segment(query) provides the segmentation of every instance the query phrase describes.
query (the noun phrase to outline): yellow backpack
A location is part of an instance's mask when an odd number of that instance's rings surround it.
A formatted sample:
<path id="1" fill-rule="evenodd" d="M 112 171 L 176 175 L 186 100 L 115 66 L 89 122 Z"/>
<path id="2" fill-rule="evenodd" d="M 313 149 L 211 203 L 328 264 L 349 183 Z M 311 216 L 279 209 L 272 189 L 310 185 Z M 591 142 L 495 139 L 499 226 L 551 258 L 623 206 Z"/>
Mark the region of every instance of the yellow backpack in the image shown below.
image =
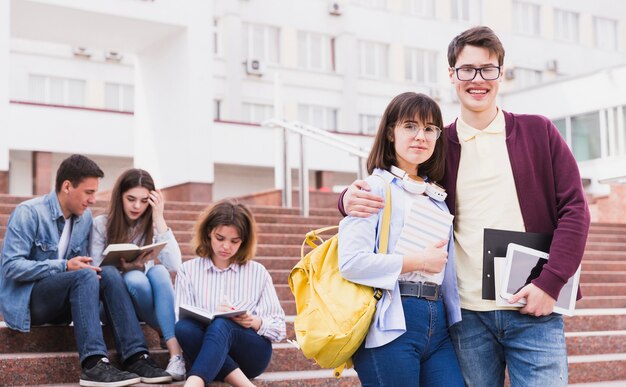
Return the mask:
<path id="1" fill-rule="evenodd" d="M 352 368 L 351 358 L 365 338 L 375 312 L 377 302 L 382 296 L 382 290 L 351 282 L 343 278 L 338 267 L 338 234 L 324 241 L 317 235 L 339 227 L 333 226 L 314 230 L 307 233 L 301 249 L 301 259 L 292 270 L 289 277 L 289 285 L 295 298 L 297 313 L 294 324 L 297 342 L 305 357 L 312 359 L 323 368 L 335 368 L 335 377 L 340 377 L 343 368 Z M 387 184 L 385 206 L 383 214 L 380 240 L 378 252 L 387 252 L 391 207 L 391 198 L 389 185 Z M 314 249 L 304 256 L 305 243 Z"/>

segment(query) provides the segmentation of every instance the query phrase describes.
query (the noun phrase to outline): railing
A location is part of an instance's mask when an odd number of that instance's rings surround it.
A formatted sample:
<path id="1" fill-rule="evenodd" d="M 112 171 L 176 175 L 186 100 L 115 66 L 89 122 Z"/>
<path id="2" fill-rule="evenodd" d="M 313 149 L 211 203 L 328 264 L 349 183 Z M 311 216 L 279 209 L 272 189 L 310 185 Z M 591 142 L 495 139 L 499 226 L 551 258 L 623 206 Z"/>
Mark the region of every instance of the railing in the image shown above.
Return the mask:
<path id="1" fill-rule="evenodd" d="M 278 133 L 281 137 L 281 153 L 277 168 L 281 169 L 282 191 L 282 203 L 283 207 L 292 207 L 291 186 L 291 176 L 288 157 L 289 133 L 293 133 L 297 135 L 299 146 L 299 185 L 300 193 L 299 197 L 300 211 L 301 215 L 305 216 L 309 216 L 309 186 L 308 169 L 306 164 L 305 145 L 305 138 L 310 138 L 314 140 L 331 146 L 335 148 L 346 152 L 351 155 L 356 157 L 358 162 L 357 173 L 359 180 L 365 176 L 364 160 L 368 157 L 369 151 L 350 142 L 338 135 L 315 127 L 296 122 L 291 122 L 280 119 L 271 119 L 263 122 L 262 126 L 279 129 Z"/>

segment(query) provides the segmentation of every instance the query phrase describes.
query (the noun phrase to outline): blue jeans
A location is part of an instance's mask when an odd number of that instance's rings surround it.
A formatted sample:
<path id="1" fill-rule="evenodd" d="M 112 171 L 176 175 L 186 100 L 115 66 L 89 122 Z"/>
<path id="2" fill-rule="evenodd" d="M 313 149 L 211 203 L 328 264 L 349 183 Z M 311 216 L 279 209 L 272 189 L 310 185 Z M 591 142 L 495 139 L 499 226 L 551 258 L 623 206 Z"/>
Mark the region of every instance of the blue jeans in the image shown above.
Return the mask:
<path id="1" fill-rule="evenodd" d="M 169 273 L 163 265 L 155 265 L 145 274 L 141 271 L 137 270 L 129 271 L 123 275 L 125 283 L 134 305 L 138 317 L 154 328 L 161 331 L 165 340 L 167 341 L 175 336 L 174 325 L 175 325 L 174 294 L 172 283 Z"/>
<path id="2" fill-rule="evenodd" d="M 383 346 L 374 348 L 366 348 L 362 345 L 353 357 L 353 361 L 359 378 L 363 386 L 460 386 L 464 386 L 459 365 L 450 339 L 442 300 L 434 301 L 413 297 L 402 297 L 402 301 L 407 329 L 405 333 L 393 341 Z"/>
<path id="3" fill-rule="evenodd" d="M 180 319 L 176 324 L 176 336 L 183 350 L 184 355 L 188 362 L 193 364 L 191 370 L 187 371 L 187 376 L 195 375 L 203 379 L 206 384 L 216 380 L 223 381 L 226 376 L 239 367 L 248 378 L 253 378 L 261 374 L 267 367 L 271 359 L 272 349 L 270 341 L 266 338 L 257 334 L 253 329 L 243 327 L 226 318 L 217 318 L 210 325 L 206 326 L 192 319 Z"/>
<path id="4" fill-rule="evenodd" d="M 563 317 L 554 313 L 548 316 L 536 317 L 522 314 L 515 310 L 503 310 L 478 312 L 462 309 L 462 322 L 451 327 L 451 335 L 461 366 L 466 383 L 471 386 L 503 386 L 506 366 L 508 369 L 511 386 L 567 386 L 567 354 L 565 344 Z"/>
<path id="5" fill-rule="evenodd" d="M 120 274 L 114 266 L 104 266 L 99 281 L 94 270 L 86 269 L 55 274 L 36 282 L 31 293 L 30 306 L 32 326 L 50 323 L 65 323 L 74 322 L 74 332 L 81 363 L 86 358 L 93 355 L 108 356 L 102 332 L 99 315 L 100 301 L 102 299 L 115 341 L 116 347 L 122 361 L 137 353 L 148 350 L 143 335 L 134 311 L 133 306 Z"/>

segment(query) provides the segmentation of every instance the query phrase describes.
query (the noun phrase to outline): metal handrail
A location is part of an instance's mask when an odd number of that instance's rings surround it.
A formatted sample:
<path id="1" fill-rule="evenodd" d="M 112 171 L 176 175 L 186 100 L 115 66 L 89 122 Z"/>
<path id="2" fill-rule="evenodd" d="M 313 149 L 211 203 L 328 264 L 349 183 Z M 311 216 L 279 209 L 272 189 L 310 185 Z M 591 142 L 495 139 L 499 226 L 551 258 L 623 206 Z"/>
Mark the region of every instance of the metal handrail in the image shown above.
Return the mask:
<path id="1" fill-rule="evenodd" d="M 301 215 L 305 216 L 309 215 L 309 191 L 308 170 L 305 161 L 305 148 L 304 143 L 305 137 L 311 138 L 315 140 L 333 147 L 347 152 L 351 155 L 356 156 L 358 161 L 357 176 L 360 180 L 365 175 L 363 160 L 368 157 L 369 151 L 348 141 L 336 134 L 331 132 L 298 122 L 291 122 L 281 119 L 272 118 L 263 122 L 261 126 L 282 129 L 282 148 L 283 186 L 282 205 L 285 207 L 291 207 L 290 171 L 287 154 L 288 141 L 287 131 L 298 134 L 300 148 L 299 177 L 300 199 L 299 197 Z"/>

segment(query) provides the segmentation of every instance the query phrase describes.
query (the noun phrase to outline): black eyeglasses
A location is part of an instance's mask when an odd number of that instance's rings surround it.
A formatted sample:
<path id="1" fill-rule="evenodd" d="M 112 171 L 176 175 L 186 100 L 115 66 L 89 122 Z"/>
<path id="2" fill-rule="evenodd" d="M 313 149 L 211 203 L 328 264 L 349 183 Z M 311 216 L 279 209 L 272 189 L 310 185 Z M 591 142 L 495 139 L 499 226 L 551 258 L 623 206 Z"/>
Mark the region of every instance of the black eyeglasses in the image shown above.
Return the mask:
<path id="1" fill-rule="evenodd" d="M 457 78 L 461 81 L 473 81 L 479 72 L 481 76 L 485 81 L 491 80 L 495 80 L 499 78 L 501 72 L 501 68 L 497 66 L 490 66 L 486 67 L 478 68 L 468 67 L 464 67 L 452 68 L 456 73 Z"/>

